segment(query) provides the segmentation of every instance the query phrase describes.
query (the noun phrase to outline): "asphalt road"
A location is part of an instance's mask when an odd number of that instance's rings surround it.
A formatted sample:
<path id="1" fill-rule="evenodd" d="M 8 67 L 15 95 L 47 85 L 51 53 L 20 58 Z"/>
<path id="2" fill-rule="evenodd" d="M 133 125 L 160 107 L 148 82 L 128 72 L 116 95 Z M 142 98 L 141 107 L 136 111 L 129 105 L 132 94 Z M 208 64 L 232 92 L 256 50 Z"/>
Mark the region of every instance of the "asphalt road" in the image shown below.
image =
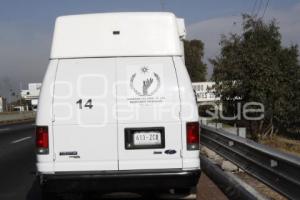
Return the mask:
<path id="1" fill-rule="evenodd" d="M 24 200 L 31 188 L 35 178 L 34 174 L 35 170 L 34 140 L 34 128 L 33 124 L 19 124 L 21 125 L 0 126 L 0 200 Z"/>
<path id="2" fill-rule="evenodd" d="M 32 124 L 25 124 L 0 126 L 0 200 L 40 200 L 40 192 L 38 184 L 35 178 L 35 162 L 34 125 Z M 213 183 L 203 174 L 201 177 L 197 188 L 197 200 L 228 200 Z M 126 194 L 115 194 L 103 197 L 95 197 L 92 199 L 149 199 L 148 197 L 141 197 L 136 195 Z M 155 199 L 180 199 L 180 197 L 166 195 Z M 196 195 L 194 194 L 184 199 L 196 199 Z M 83 200 L 91 200 L 91 197 L 82 197 Z M 154 199 L 153 196 L 150 199 Z"/>

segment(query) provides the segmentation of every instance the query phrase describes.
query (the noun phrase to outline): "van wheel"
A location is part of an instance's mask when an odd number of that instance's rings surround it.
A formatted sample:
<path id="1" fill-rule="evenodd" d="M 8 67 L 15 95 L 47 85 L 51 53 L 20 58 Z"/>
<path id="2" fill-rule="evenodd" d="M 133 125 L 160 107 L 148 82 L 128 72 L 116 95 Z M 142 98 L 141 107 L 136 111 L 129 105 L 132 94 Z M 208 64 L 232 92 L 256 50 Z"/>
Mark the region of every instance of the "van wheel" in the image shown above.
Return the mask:
<path id="1" fill-rule="evenodd" d="M 146 191 L 148 192 L 144 192 L 140 193 L 143 198 L 143 199 L 148 200 L 150 200 L 157 199 L 158 191 Z"/>
<path id="2" fill-rule="evenodd" d="M 175 189 L 175 194 L 185 196 L 187 196 L 191 194 L 191 188 L 177 188 L 179 189 Z"/>
<path id="3" fill-rule="evenodd" d="M 42 200 L 56 200 L 57 198 L 57 194 L 53 192 L 46 191 L 44 188 L 42 191 Z"/>

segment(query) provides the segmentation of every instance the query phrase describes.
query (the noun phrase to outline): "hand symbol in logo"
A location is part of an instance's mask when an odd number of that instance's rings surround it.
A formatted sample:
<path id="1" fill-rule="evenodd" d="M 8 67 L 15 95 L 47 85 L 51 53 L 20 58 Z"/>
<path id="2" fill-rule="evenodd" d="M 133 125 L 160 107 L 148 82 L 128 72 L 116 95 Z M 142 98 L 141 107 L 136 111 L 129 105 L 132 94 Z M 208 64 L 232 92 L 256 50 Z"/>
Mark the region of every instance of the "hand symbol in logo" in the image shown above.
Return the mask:
<path id="1" fill-rule="evenodd" d="M 153 79 L 151 78 L 149 79 L 148 79 L 144 81 L 143 82 L 143 96 L 149 95 L 148 94 L 148 90 L 152 83 L 153 83 Z"/>

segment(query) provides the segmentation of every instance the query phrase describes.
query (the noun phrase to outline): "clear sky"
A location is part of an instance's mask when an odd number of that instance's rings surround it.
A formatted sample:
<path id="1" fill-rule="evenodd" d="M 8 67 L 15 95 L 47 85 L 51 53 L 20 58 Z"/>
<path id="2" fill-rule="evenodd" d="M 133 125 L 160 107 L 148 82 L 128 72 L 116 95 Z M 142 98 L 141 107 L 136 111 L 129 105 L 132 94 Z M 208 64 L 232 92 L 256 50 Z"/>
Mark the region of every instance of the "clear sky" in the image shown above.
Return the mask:
<path id="1" fill-rule="evenodd" d="M 41 82 L 46 69 L 51 46 L 51 42 L 55 19 L 57 16 L 73 14 L 104 12 L 137 11 L 162 11 L 161 0 L 47 0 L 0 0 L 0 95 L 7 95 L 9 89 L 18 90 L 20 83 L 25 90 L 28 82 Z M 262 16 L 268 0 L 164 0 L 163 6 L 165 11 L 169 11 L 174 12 L 177 16 L 185 18 L 188 31 L 188 36 L 190 39 L 195 38 L 203 40 L 205 44 L 205 60 L 218 54 L 218 43 L 221 34 L 240 31 L 241 13 L 257 13 Z M 284 44 L 296 43 L 300 43 L 300 1 L 292 0 L 270 0 L 265 17 L 266 21 L 274 17 L 278 19 L 283 36 Z M 209 65 L 209 75 L 212 71 L 212 67 Z"/>

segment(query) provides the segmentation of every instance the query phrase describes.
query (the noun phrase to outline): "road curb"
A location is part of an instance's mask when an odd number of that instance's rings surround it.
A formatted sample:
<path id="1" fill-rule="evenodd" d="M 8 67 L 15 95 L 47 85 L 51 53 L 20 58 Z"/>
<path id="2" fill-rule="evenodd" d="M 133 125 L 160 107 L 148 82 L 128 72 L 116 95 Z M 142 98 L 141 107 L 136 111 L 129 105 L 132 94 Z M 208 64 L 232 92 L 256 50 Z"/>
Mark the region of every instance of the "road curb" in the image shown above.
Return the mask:
<path id="1" fill-rule="evenodd" d="M 234 200 L 268 200 L 260 194 L 253 188 L 249 185 L 236 177 L 235 175 L 231 174 L 225 172 L 215 164 L 207 158 L 201 155 L 201 166 L 202 170 L 220 189 L 229 199 Z"/>

